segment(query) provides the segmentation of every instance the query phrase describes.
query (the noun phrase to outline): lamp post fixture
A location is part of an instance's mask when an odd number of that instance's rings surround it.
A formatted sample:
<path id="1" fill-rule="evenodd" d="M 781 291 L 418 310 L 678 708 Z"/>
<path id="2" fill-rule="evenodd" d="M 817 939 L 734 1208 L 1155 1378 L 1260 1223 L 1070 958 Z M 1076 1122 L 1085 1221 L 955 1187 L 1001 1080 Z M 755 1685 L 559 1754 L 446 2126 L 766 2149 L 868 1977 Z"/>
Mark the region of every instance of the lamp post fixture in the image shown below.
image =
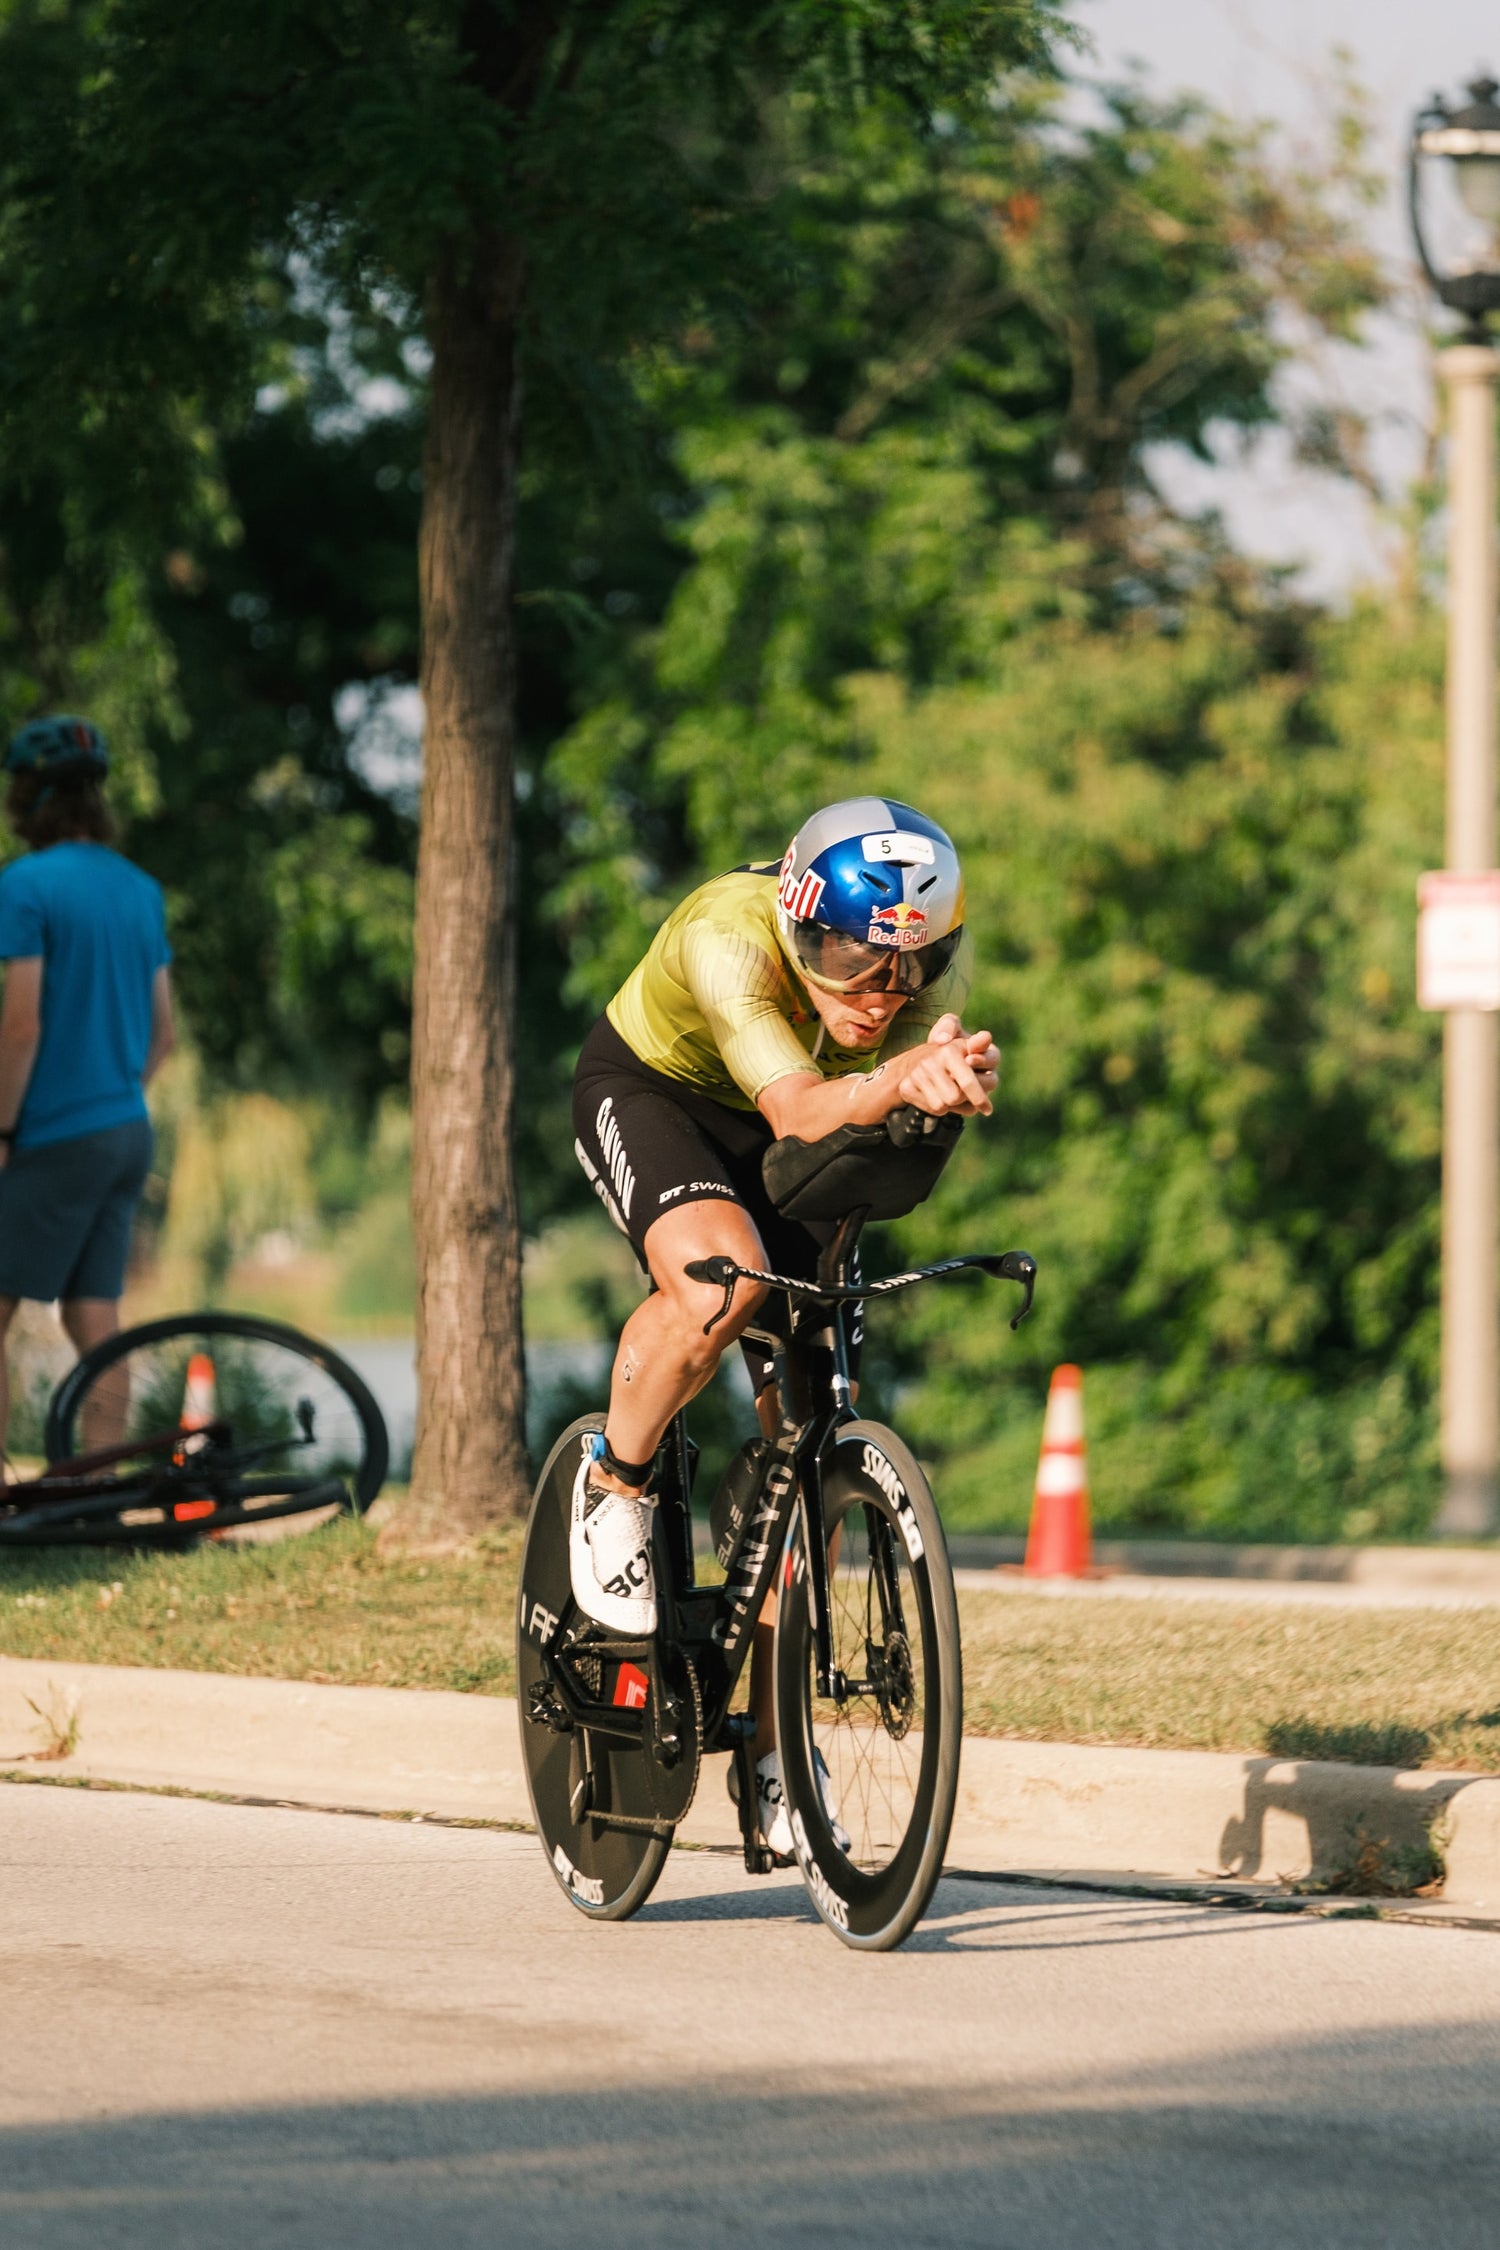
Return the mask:
<path id="1" fill-rule="evenodd" d="M 1500 308 L 1500 112 L 1495 81 L 1481 76 L 1469 88 L 1470 101 L 1451 110 L 1439 96 L 1415 121 L 1410 150 L 1410 208 L 1418 256 L 1437 297 L 1465 319 L 1463 339 L 1439 353 L 1438 370 L 1449 392 L 1449 504 L 1446 819 L 1446 870 L 1423 880 L 1422 1004 L 1445 1008 L 1442 1171 L 1441 1440 L 1444 1494 L 1436 1529 L 1449 1538 L 1481 1535 L 1495 1528 L 1500 1443 L 1500 1015 L 1500 876 L 1496 876 L 1496 389 L 1500 358 L 1490 341 L 1488 321 Z M 1440 266 L 1430 248 L 1423 216 L 1425 178 L 1434 161 L 1448 163 L 1464 210 L 1483 232 L 1483 250 Z M 1444 985 L 1426 972 L 1443 950 L 1438 915 L 1444 913 L 1468 972 Z"/>

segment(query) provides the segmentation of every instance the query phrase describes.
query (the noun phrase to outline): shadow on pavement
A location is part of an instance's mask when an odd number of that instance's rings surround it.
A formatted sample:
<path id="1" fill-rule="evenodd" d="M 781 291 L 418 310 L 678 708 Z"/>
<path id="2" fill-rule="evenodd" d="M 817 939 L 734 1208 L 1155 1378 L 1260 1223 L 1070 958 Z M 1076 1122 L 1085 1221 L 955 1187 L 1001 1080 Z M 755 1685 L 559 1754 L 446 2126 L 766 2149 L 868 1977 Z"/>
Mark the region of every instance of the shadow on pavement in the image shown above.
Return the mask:
<path id="1" fill-rule="evenodd" d="M 899 2087 L 900 1985 L 891 1983 L 890 2055 L 841 2056 L 834 2026 L 802 2023 L 788 1994 L 788 2058 L 783 2079 L 663 2085 L 671 2057 L 624 2051 L 610 2058 L 607 2083 L 506 2096 L 356 2102 L 100 2119 L 0 2131 L 0 2240 L 11 2250 L 410 2250 L 567 2250 L 765 2242 L 843 2250 L 871 2244 L 1007 2250 L 1383 2250 L 1492 2250 L 1500 2201 L 1500 2159 L 1493 2122 L 1500 2085 L 1500 2030 L 1467 2026 L 1379 2032 L 1247 2050 L 1208 2072 L 1199 2057 L 1173 2069 L 1033 2087 L 1003 2083 L 1004 2024 L 995 2025 L 997 2083 Z M 805 2059 L 814 2044 L 828 2053 L 821 2080 Z"/>
<path id="2" fill-rule="evenodd" d="M 907 1954 L 968 1952 L 981 1944 L 986 1951 L 1069 1951 L 1228 1936 L 1250 1925 L 1244 1910 L 1216 1913 L 1201 1906 L 1169 1904 L 1157 1909 L 1136 1897 L 1113 1902 L 1095 1893 L 1072 1893 L 1060 1885 L 1056 1898 L 1030 1912 L 1018 1912 L 1012 1895 L 986 1912 L 1003 1881 L 978 1881 L 956 1876 L 943 1879 L 921 1923 L 901 1950 Z M 793 1879 L 761 1883 L 751 1889 L 651 1900 L 636 1919 L 643 1925 L 656 1922 L 677 1924 L 799 1922 L 815 1925 L 817 1919 L 799 1880 Z M 1091 1910 L 1088 1928 L 1079 1930 L 1073 1910 L 1085 1901 Z M 1031 1902 L 1035 1892 L 1021 1893 Z"/>

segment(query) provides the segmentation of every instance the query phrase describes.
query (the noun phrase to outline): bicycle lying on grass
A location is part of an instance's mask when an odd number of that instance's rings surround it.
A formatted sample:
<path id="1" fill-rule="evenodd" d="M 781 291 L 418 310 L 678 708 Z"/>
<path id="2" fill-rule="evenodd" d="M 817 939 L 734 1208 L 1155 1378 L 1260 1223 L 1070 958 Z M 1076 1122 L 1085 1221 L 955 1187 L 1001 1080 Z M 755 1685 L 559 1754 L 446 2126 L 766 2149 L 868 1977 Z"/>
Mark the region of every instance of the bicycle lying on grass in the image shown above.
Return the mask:
<path id="1" fill-rule="evenodd" d="M 281 1323 L 210 1311 L 161 1319 L 121 1331 L 87 1352 L 61 1382 L 50 1403 L 43 1436 L 47 1467 L 39 1476 L 0 1487 L 0 1548 L 63 1545 L 185 1548 L 203 1537 L 286 1519 L 308 1519 L 283 1528 L 306 1529 L 327 1511 L 363 1513 L 382 1487 L 388 1464 L 388 1437 L 380 1409 L 358 1373 L 331 1350 Z"/>
<path id="2" fill-rule="evenodd" d="M 723 1584 L 696 1584 L 690 1506 L 696 1451 L 679 1414 L 657 1455 L 655 1533 L 660 1625 L 651 1639 L 625 1640 L 586 1618 L 571 1599 L 569 1505 L 582 1450 L 605 1417 L 587 1414 L 558 1438 L 535 1488 L 518 1596 L 518 1688 L 523 1757 L 537 1826 L 558 1882 L 574 1906 L 596 1920 L 626 1919 L 648 1899 L 696 1788 L 703 1755 L 728 1752 L 747 1870 L 765 1874 L 773 1864 L 757 1828 L 752 1717 L 730 1708 L 762 1606 L 774 1585 L 780 1594 L 774 1648 L 777 1744 L 798 1865 L 817 1914 L 848 1945 L 874 1951 L 899 1945 L 923 1913 L 939 1876 L 955 1806 L 962 1727 L 961 1651 L 953 1579 L 937 1508 L 922 1469 L 896 1432 L 854 1414 L 848 1368 L 849 1308 L 931 1279 L 972 1269 L 1019 1283 L 1025 1293 L 1012 1328 L 1030 1311 L 1037 1265 L 1026 1252 L 966 1255 L 869 1283 L 857 1279 L 855 1248 L 866 1220 L 903 1216 L 927 1196 L 958 1137 L 960 1124 L 903 1109 L 882 1125 L 845 1128 L 821 1142 L 777 1141 L 766 1153 L 763 1172 L 774 1201 L 792 1219 L 837 1223 L 811 1282 L 709 1258 L 685 1269 L 723 1295 L 704 1332 L 728 1314 L 738 1280 L 766 1282 L 771 1292 L 751 1328 L 773 1344 L 780 1423 L 774 1441 L 752 1440 L 731 1463 L 712 1507 Z M 841 1848 L 816 1775 L 815 1752 L 825 1759 L 848 1846 Z"/>

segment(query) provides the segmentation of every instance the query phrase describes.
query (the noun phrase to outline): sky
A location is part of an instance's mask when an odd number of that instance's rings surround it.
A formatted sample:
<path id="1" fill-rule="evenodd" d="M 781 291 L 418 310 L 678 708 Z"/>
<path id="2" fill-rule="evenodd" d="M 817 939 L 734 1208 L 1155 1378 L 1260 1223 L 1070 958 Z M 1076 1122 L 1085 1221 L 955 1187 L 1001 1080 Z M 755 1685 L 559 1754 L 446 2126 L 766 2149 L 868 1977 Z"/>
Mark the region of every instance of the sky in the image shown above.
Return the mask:
<path id="1" fill-rule="evenodd" d="M 1373 158 L 1392 183 L 1385 205 L 1371 218 L 1374 239 L 1407 285 L 1405 310 L 1371 324 L 1367 349 L 1289 371 L 1284 381 L 1306 394 L 1335 386 L 1349 402 L 1376 418 L 1375 458 L 1389 489 L 1400 489 L 1418 464 L 1432 411 L 1430 360 L 1405 211 L 1405 151 L 1412 115 L 1436 90 L 1454 97 L 1484 65 L 1500 79 L 1500 6 L 1491 0 L 1204 0 L 1075 0 L 1073 13 L 1095 42 L 1096 53 L 1078 66 L 1084 76 L 1117 77 L 1131 60 L 1141 62 L 1156 91 L 1199 91 L 1237 119 L 1269 119 L 1291 142 L 1314 143 L 1327 108 L 1333 51 L 1343 46 L 1372 100 L 1376 130 Z M 1365 500 L 1338 481 L 1296 466 L 1284 437 L 1272 432 L 1256 441 L 1247 457 L 1210 470 L 1175 456 L 1152 463 L 1173 499 L 1220 506 L 1235 542 L 1256 555 L 1300 565 L 1300 582 L 1311 593 L 1335 599 L 1382 572 L 1379 523 Z"/>

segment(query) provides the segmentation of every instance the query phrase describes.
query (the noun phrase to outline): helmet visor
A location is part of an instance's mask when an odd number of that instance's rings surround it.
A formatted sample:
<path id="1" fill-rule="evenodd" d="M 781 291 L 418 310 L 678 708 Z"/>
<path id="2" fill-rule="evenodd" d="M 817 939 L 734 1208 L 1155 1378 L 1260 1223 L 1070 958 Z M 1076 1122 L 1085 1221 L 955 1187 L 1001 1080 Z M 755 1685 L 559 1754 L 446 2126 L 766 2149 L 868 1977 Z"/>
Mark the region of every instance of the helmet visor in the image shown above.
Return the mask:
<path id="1" fill-rule="evenodd" d="M 869 942 L 816 923 L 795 923 L 792 934 L 799 965 L 808 980 L 826 990 L 848 995 L 877 991 L 894 991 L 910 997 L 928 988 L 950 967 L 961 937 L 961 928 L 920 948 L 899 948 Z"/>

